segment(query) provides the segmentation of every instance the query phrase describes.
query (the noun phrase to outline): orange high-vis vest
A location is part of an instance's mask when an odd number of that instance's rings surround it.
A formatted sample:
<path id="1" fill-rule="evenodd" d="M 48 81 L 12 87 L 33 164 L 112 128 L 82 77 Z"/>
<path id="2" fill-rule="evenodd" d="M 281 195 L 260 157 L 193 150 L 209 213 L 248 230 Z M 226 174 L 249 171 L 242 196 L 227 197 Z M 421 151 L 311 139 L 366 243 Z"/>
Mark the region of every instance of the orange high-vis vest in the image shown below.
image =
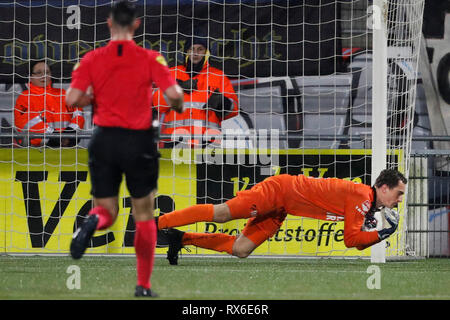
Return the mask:
<path id="1" fill-rule="evenodd" d="M 42 133 L 47 133 L 60 132 L 69 127 L 75 130 L 83 128 L 85 120 L 82 113 L 81 109 L 77 108 L 72 112 L 68 110 L 65 101 L 65 90 L 51 87 L 51 83 L 46 88 L 36 86 L 30 83 L 28 90 L 23 91 L 21 95 L 17 99 L 14 111 L 14 118 L 15 126 L 19 132 Z M 30 144 L 34 146 L 39 146 L 43 144 L 43 138 L 30 139 Z"/>
<path id="2" fill-rule="evenodd" d="M 236 94 L 230 81 L 221 70 L 210 66 L 207 62 L 202 69 L 193 79 L 197 81 L 197 88 L 190 93 L 184 92 L 184 112 L 179 114 L 170 109 L 160 89 L 153 96 L 153 104 L 157 109 L 159 114 L 161 133 L 169 135 L 173 133 L 182 134 L 196 134 L 203 135 L 207 130 L 211 131 L 220 132 L 221 122 L 226 119 L 232 118 L 238 114 L 238 99 Z M 211 95 L 216 89 L 226 97 L 232 100 L 232 109 L 226 114 L 224 118 L 219 117 L 212 109 L 208 108 L 206 104 Z M 184 65 L 170 68 L 171 74 L 178 80 L 185 81 L 191 79 Z"/>

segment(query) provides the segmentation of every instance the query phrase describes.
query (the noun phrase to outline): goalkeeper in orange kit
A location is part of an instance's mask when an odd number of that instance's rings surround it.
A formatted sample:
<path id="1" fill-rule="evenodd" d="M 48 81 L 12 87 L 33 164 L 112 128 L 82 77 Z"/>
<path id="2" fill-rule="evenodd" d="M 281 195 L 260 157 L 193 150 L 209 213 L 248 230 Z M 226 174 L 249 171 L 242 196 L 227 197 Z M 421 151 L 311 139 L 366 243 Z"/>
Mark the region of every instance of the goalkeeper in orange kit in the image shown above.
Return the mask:
<path id="1" fill-rule="evenodd" d="M 386 217 L 391 226 L 382 230 L 365 231 L 365 227 L 373 228 L 377 225 L 373 214 L 381 208 L 392 209 L 401 202 L 405 191 L 407 180 L 401 173 L 393 169 L 386 169 L 381 172 L 373 187 L 335 178 L 315 178 L 298 175 L 284 174 L 268 178 L 249 189 L 237 193 L 236 197 L 218 205 L 200 204 L 162 215 L 157 218 L 158 234 L 158 244 L 169 245 L 167 257 L 171 265 L 177 265 L 178 253 L 185 244 L 231 254 L 244 259 L 266 240 L 274 235 L 281 226 L 287 214 L 324 220 L 344 220 L 344 242 L 347 247 L 355 247 L 362 250 L 387 238 L 397 229 L 398 219 Z M 199 222 L 213 222 L 222 223 L 235 219 L 249 219 L 241 234 L 236 236 L 219 233 L 187 233 L 172 228 Z"/>

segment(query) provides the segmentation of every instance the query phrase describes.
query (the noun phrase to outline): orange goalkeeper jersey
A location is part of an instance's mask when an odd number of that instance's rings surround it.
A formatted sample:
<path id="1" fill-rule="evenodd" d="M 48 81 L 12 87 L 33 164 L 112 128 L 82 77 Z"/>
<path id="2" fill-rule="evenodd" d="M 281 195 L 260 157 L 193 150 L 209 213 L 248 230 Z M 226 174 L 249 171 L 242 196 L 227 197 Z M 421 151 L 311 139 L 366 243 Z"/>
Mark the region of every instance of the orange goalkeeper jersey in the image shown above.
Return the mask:
<path id="1" fill-rule="evenodd" d="M 233 214 L 240 212 L 244 214 L 240 217 L 246 217 L 246 211 L 252 216 L 256 214 L 265 214 L 271 212 L 285 213 L 293 215 L 325 220 L 338 221 L 344 220 L 344 242 L 347 247 L 355 247 L 361 250 L 379 242 L 378 232 L 362 230 L 366 214 L 371 210 L 375 195 L 371 187 L 367 185 L 335 178 L 315 178 L 298 175 L 283 174 L 268 178 L 248 190 L 238 192 L 236 199 L 229 201 Z"/>
<path id="2" fill-rule="evenodd" d="M 344 220 L 344 242 L 347 247 L 356 247 L 361 250 L 380 241 L 377 232 L 372 231 L 362 231 L 362 227 L 364 223 L 365 216 L 370 210 L 374 201 L 374 192 L 370 186 L 362 184 L 335 178 L 317 178 L 307 177 L 303 175 L 292 176 L 286 175 L 285 182 L 284 205 L 287 213 L 294 215 L 309 217 L 325 220 Z"/>

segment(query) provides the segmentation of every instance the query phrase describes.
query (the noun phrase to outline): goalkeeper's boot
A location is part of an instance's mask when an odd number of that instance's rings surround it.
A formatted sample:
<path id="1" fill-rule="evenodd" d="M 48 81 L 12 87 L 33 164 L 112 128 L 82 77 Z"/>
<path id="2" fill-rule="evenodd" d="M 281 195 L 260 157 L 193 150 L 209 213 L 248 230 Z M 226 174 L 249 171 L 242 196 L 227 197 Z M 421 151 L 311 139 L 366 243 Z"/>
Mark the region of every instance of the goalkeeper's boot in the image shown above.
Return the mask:
<path id="1" fill-rule="evenodd" d="M 155 222 L 157 230 L 157 240 L 156 247 L 160 248 L 163 247 L 168 247 L 169 245 L 169 234 L 168 229 L 166 229 L 158 230 L 158 222 L 159 216 L 157 216 L 153 219 L 155 219 Z"/>
<path id="2" fill-rule="evenodd" d="M 157 240 L 156 247 L 159 248 L 166 247 L 170 246 L 170 239 L 169 230 L 165 229 L 161 230 L 158 230 L 157 233 Z"/>
<path id="3" fill-rule="evenodd" d="M 135 290 L 135 297 L 144 297 L 155 298 L 160 296 L 155 292 L 150 289 L 147 289 L 143 287 L 138 285 Z"/>
<path id="4" fill-rule="evenodd" d="M 178 263 L 178 255 L 179 251 L 183 248 L 182 241 L 182 237 L 183 239 L 184 232 L 176 229 L 170 229 L 168 230 L 169 240 L 169 248 L 167 252 L 167 258 L 169 261 L 170 265 L 177 265 Z"/>
<path id="5" fill-rule="evenodd" d="M 74 233 L 70 248 L 71 255 L 73 259 L 80 259 L 89 245 L 90 240 L 92 237 L 96 229 L 99 220 L 97 215 L 94 214 L 89 216 L 79 228 Z"/>

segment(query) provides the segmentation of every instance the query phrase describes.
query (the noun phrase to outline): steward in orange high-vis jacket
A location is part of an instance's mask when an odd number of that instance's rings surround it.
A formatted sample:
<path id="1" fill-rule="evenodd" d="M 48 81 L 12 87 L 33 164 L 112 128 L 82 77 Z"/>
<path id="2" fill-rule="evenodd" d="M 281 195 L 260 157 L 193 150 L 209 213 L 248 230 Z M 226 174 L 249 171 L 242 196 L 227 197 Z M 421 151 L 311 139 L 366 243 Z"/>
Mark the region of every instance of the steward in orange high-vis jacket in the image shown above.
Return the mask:
<path id="1" fill-rule="evenodd" d="M 159 90 L 153 95 L 153 105 L 158 109 L 160 124 L 160 133 L 170 135 L 174 133 L 178 135 L 189 136 L 193 135 L 188 143 L 191 145 L 197 145 L 201 143 L 199 136 L 216 136 L 221 134 L 221 121 L 234 117 L 238 114 L 238 98 L 228 77 L 220 70 L 211 66 L 208 61 L 209 53 L 206 37 L 196 36 L 186 44 L 187 52 L 186 64 L 173 67 L 169 70 L 184 91 L 184 112 L 181 114 L 176 113 L 168 107 L 164 97 Z"/>
<path id="2" fill-rule="evenodd" d="M 66 105 L 65 98 L 65 90 L 51 87 L 51 71 L 45 62 L 39 61 L 31 67 L 32 73 L 30 78 L 29 89 L 23 91 L 16 101 L 14 112 L 14 120 L 16 129 L 20 132 L 27 133 L 55 133 L 59 132 L 70 133 L 74 133 L 78 130 L 83 128 L 85 120 L 81 110 L 77 108 L 73 111 L 69 111 Z M 55 137 L 50 139 L 32 138 L 29 143 L 33 146 L 38 146 L 45 145 L 53 147 L 57 147 L 61 146 L 66 147 L 74 146 L 76 143 L 75 138 L 59 138 Z M 25 138 L 21 143 L 23 145 L 29 145 Z"/>

